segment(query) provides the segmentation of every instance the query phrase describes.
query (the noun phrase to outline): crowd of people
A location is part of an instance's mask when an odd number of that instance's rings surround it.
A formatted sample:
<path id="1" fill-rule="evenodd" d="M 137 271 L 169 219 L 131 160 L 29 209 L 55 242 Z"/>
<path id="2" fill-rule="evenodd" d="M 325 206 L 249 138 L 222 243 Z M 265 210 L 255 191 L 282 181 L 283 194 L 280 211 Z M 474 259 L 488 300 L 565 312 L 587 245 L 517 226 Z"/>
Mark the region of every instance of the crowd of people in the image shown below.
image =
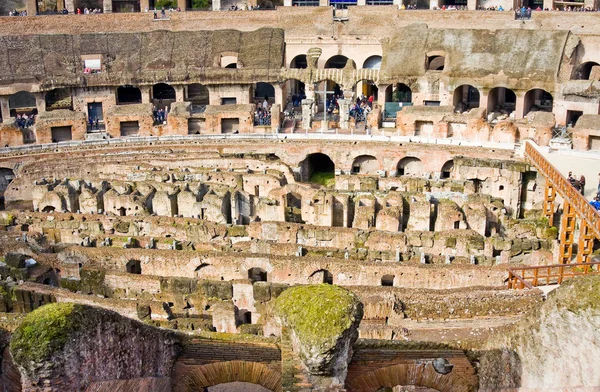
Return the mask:
<path id="1" fill-rule="evenodd" d="M 97 8 L 92 9 L 87 7 L 83 9 L 78 8 L 76 9 L 75 14 L 79 15 L 84 14 L 96 14 L 104 12 L 101 10 L 103 9 Z M 63 13 L 68 13 L 68 10 L 65 9 L 64 11 L 63 9 Z"/>
<path id="2" fill-rule="evenodd" d="M 271 125 L 271 114 L 270 107 L 268 103 L 268 97 L 266 96 L 261 104 L 257 104 L 256 109 L 254 116 L 254 125 Z"/>
<path id="3" fill-rule="evenodd" d="M 19 128 L 24 129 L 31 127 L 34 124 L 35 120 L 35 116 L 34 114 L 30 115 L 26 114 L 20 115 L 22 114 L 18 114 L 16 118 L 15 123 Z"/>
<path id="4" fill-rule="evenodd" d="M 374 95 L 372 93 L 368 98 L 362 94 L 357 99 L 353 106 L 351 107 L 349 115 L 354 118 L 357 123 L 360 122 L 365 121 L 368 114 L 371 112 L 374 99 Z"/>
<path id="5" fill-rule="evenodd" d="M 155 105 L 153 108 L 153 113 L 154 123 L 157 124 L 163 124 L 167 121 L 168 113 L 168 109 L 157 108 Z"/>
<path id="6" fill-rule="evenodd" d="M 18 11 L 15 9 L 16 10 L 9 11 L 9 16 L 27 16 L 27 11 Z"/>
<path id="7" fill-rule="evenodd" d="M 94 117 L 94 118 L 90 116 L 88 119 L 88 126 L 90 131 L 95 129 L 98 130 L 99 130 L 99 119 L 98 117 Z"/>
<path id="8" fill-rule="evenodd" d="M 568 174 L 568 175 L 567 179 L 571 185 L 583 195 L 586 182 L 584 175 L 581 175 L 578 180 L 576 174 L 575 177 L 571 171 Z"/>

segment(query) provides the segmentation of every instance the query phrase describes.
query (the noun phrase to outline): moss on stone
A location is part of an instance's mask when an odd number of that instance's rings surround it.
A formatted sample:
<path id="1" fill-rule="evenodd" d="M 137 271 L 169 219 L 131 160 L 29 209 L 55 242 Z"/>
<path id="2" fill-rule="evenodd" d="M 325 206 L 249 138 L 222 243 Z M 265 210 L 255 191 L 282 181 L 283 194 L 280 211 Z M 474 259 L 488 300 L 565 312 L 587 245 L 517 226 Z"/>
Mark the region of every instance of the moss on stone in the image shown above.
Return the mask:
<path id="1" fill-rule="evenodd" d="M 227 235 L 230 237 L 247 237 L 248 235 L 247 231 L 245 226 L 241 225 L 236 225 L 227 228 Z"/>
<path id="2" fill-rule="evenodd" d="M 355 312 L 359 302 L 358 298 L 352 293 L 347 290 L 337 286 L 325 284 L 316 285 L 298 286 L 291 288 L 282 293 L 275 303 L 275 311 L 289 327 L 294 330 L 300 341 L 311 346 L 324 346 L 332 343 L 355 322 Z"/>
<path id="3" fill-rule="evenodd" d="M 27 315 L 21 324 L 15 331 L 11 340 L 10 349 L 15 362 L 23 364 L 38 363 L 48 359 L 65 344 L 74 331 L 77 329 L 79 321 L 83 315 L 83 306 L 70 303 L 54 303 L 39 308 Z"/>

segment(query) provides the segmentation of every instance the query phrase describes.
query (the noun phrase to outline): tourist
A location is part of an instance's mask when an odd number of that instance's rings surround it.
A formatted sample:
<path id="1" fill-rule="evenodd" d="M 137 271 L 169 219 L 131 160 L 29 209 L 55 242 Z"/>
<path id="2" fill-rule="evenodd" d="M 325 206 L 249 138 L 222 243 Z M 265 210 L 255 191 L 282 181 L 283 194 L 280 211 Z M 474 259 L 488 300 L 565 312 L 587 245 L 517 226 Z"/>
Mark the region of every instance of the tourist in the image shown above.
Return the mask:
<path id="1" fill-rule="evenodd" d="M 584 191 L 586 180 L 584 175 L 581 175 L 579 181 L 581 189 L 581 194 L 584 195 Z"/>
<path id="2" fill-rule="evenodd" d="M 591 206 L 595 208 L 596 211 L 599 211 L 600 209 L 600 198 L 598 197 L 594 198 L 590 203 Z"/>

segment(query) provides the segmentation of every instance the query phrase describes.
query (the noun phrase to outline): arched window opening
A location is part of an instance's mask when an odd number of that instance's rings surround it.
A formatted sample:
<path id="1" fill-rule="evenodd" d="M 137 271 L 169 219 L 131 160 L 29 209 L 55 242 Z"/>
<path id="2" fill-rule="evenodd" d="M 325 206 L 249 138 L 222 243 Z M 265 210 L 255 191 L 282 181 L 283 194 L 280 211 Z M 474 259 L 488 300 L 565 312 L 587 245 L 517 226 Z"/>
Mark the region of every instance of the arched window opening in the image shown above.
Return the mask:
<path id="1" fill-rule="evenodd" d="M 122 207 L 117 210 L 119 214 L 119 216 L 126 216 L 126 208 L 124 207 Z"/>
<path id="2" fill-rule="evenodd" d="M 169 100 L 174 101 L 176 98 L 176 94 L 175 89 L 171 86 L 167 84 L 163 83 L 157 83 L 152 88 L 152 95 L 154 100 Z"/>
<path id="3" fill-rule="evenodd" d="M 394 286 L 394 275 L 384 275 L 381 279 L 381 286 L 391 287 Z"/>
<path id="4" fill-rule="evenodd" d="M 317 183 L 326 186 L 331 185 L 335 178 L 335 165 L 328 155 L 320 153 L 315 153 L 307 156 L 301 164 L 301 176 L 303 181 Z"/>
<path id="5" fill-rule="evenodd" d="M 295 69 L 303 69 L 307 68 L 307 59 L 306 55 L 302 54 L 303 55 L 298 55 L 291 60 L 290 64 L 290 68 Z"/>
<path id="6" fill-rule="evenodd" d="M 379 164 L 377 158 L 373 156 L 369 155 L 361 155 L 354 159 L 352 166 L 352 174 L 369 174 L 371 175 L 376 174 L 379 169 Z"/>
<path id="7" fill-rule="evenodd" d="M 426 66 L 426 70 L 431 71 L 441 71 L 444 69 L 445 63 L 445 57 L 443 56 L 439 56 L 435 55 L 437 56 L 428 56 L 427 59 Z"/>
<path id="8" fill-rule="evenodd" d="M 386 88 L 386 102 L 412 103 L 412 91 L 410 87 L 405 84 L 401 83 L 397 83 L 392 85 L 391 85 Z"/>
<path id="9" fill-rule="evenodd" d="M 200 84 L 196 83 L 188 86 L 186 90 L 187 92 L 186 100 L 192 103 L 193 106 L 202 106 L 209 105 L 209 91 L 207 87 Z"/>
<path id="10" fill-rule="evenodd" d="M 141 264 L 140 260 L 129 260 L 126 265 L 126 272 L 132 274 L 141 274 L 142 270 L 141 268 Z"/>
<path id="11" fill-rule="evenodd" d="M 379 70 L 381 68 L 382 56 L 376 55 L 368 57 L 363 64 L 363 68 L 368 69 L 375 69 Z"/>
<path id="12" fill-rule="evenodd" d="M 301 100 L 306 99 L 305 88 L 305 84 L 299 80 L 295 79 L 288 79 L 282 86 L 283 91 L 283 95 L 287 97 L 288 101 L 285 103 L 289 103 L 291 99 L 292 107 L 299 107 L 301 104 Z"/>
<path id="13" fill-rule="evenodd" d="M 596 62 L 585 62 L 578 66 L 575 70 L 573 74 L 572 80 L 593 80 L 595 81 L 600 80 L 600 65 Z"/>
<path id="14" fill-rule="evenodd" d="M 488 104 L 487 109 L 488 113 L 497 112 L 504 112 L 508 114 L 512 113 L 515 109 L 516 101 L 516 96 L 515 92 L 511 90 L 504 87 L 497 87 L 489 91 L 488 97 Z"/>
<path id="15" fill-rule="evenodd" d="M 470 85 L 461 85 L 454 90 L 453 99 L 454 108 L 456 112 L 462 113 L 470 110 L 474 108 L 479 108 L 480 104 L 480 94 L 478 89 Z"/>
<path id="16" fill-rule="evenodd" d="M 121 86 L 117 88 L 117 104 L 134 104 L 142 102 L 142 97 L 141 92 L 139 88 L 132 86 L 129 85 L 125 86 Z"/>
<path id="17" fill-rule="evenodd" d="M 72 97 L 70 89 L 64 88 L 56 89 L 50 91 L 45 94 L 46 111 L 49 111 L 61 109 L 65 109 L 72 110 Z"/>
<path id="18" fill-rule="evenodd" d="M 532 89 L 527 92 L 525 96 L 524 103 L 524 115 L 526 115 L 532 111 L 539 111 L 552 112 L 553 106 L 553 96 L 548 92 L 544 90 L 540 89 Z"/>
<path id="19" fill-rule="evenodd" d="M 9 105 L 10 113 L 11 117 L 15 117 L 20 114 L 22 115 L 25 114 L 29 115 L 32 114 L 37 114 L 36 99 L 34 95 L 28 92 L 21 91 L 14 94 L 9 97 Z"/>
<path id="20" fill-rule="evenodd" d="M 265 282 L 267 281 L 267 273 L 264 269 L 256 267 L 255 267 L 248 269 L 248 279 L 254 282 L 260 281 Z"/>
<path id="21" fill-rule="evenodd" d="M 327 61 L 324 68 L 343 69 L 346 65 L 348 61 L 348 57 L 341 55 L 336 55 L 327 60 Z"/>
<path id="22" fill-rule="evenodd" d="M 270 104 L 274 103 L 275 94 L 275 90 L 273 86 L 269 83 L 261 82 L 257 82 L 254 87 L 254 98 L 257 103 L 261 103 L 266 99 Z"/>
<path id="23" fill-rule="evenodd" d="M 377 86 L 374 81 L 370 80 L 362 80 L 357 83 L 356 88 L 356 97 L 360 97 L 361 95 L 369 99 L 369 105 L 371 101 L 371 97 L 373 95 L 372 102 L 377 102 L 378 96 L 379 91 Z"/>
<path id="24" fill-rule="evenodd" d="M 328 270 L 324 269 L 320 269 L 312 273 L 309 277 L 309 281 L 312 283 L 318 283 L 333 284 L 333 276 Z"/>
<path id="25" fill-rule="evenodd" d="M 42 210 L 43 213 L 51 213 L 55 211 L 55 207 L 53 206 L 45 206 Z"/>
<path id="26" fill-rule="evenodd" d="M 418 158 L 414 157 L 405 157 L 400 160 L 397 165 L 397 176 L 420 176 L 423 172 L 423 165 L 422 161 Z"/>
<path id="27" fill-rule="evenodd" d="M 448 160 L 450 161 L 445 162 L 443 166 L 442 166 L 440 178 L 443 179 L 447 179 L 451 177 L 451 174 L 454 168 L 454 161 L 452 160 Z"/>

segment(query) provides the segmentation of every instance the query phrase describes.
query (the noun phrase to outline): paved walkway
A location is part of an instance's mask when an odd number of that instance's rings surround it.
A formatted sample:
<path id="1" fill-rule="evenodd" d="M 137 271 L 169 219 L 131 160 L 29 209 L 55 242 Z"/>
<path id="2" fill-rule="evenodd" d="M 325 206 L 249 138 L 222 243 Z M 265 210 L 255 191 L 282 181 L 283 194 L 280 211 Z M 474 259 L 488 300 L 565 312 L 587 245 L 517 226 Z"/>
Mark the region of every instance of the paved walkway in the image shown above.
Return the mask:
<path id="1" fill-rule="evenodd" d="M 586 177 L 585 196 L 588 200 L 592 200 L 597 193 L 598 183 L 598 173 L 600 173 L 600 153 L 569 150 L 555 150 L 549 151 L 548 147 L 542 147 L 538 149 L 546 159 L 550 162 L 567 178 L 569 171 L 573 171 L 573 176 L 578 179 L 582 175 Z"/>

